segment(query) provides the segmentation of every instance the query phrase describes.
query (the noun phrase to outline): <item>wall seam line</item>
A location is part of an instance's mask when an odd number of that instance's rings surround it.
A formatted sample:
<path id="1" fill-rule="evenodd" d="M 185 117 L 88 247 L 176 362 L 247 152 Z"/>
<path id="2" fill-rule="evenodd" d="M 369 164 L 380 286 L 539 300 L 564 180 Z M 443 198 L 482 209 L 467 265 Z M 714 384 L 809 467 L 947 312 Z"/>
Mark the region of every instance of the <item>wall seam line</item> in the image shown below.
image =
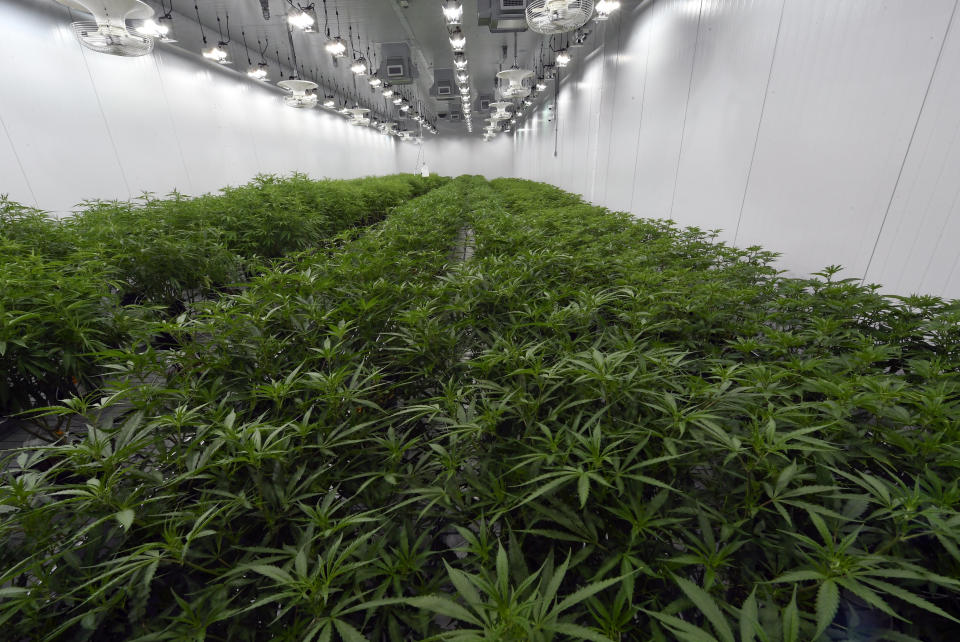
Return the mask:
<path id="1" fill-rule="evenodd" d="M 787 0 L 782 1 L 776 36 L 763 97 L 750 161 L 745 181 L 737 223 L 731 245 L 736 245 L 741 224 L 755 160 L 759 144 L 759 138 L 765 113 L 765 109 L 777 53 L 778 49 L 785 10 Z"/>
<path id="2" fill-rule="evenodd" d="M 606 83 L 605 65 L 606 61 L 606 39 L 605 32 L 601 43 L 600 66 L 600 88 L 597 113 L 597 121 L 596 125 L 594 158 L 592 164 L 592 172 L 590 190 L 591 202 L 596 205 L 596 187 L 599 159 L 600 134 L 602 122 L 600 116 L 603 106 L 603 96 Z M 605 24 L 603 28 L 605 31 Z"/>
<path id="3" fill-rule="evenodd" d="M 635 163 L 633 173 L 633 187 L 630 198 L 629 211 L 634 214 L 634 201 L 636 193 L 637 183 L 637 171 L 639 164 L 640 149 L 639 149 L 642 130 L 646 91 L 648 81 L 649 61 L 652 39 L 654 34 L 649 34 L 647 41 L 647 47 L 644 65 L 644 76 L 643 89 L 641 95 L 641 99 L 640 112 L 638 122 L 637 141 L 635 145 Z"/>
<path id="4" fill-rule="evenodd" d="M 606 169 L 604 173 L 604 191 L 602 203 L 606 205 L 609 188 L 610 172 L 610 162 L 612 154 L 613 145 L 614 115 L 616 107 L 616 101 L 618 82 L 613 82 L 613 95 L 611 98 L 611 110 L 608 130 L 607 147 L 608 151 L 607 156 Z M 614 76 L 615 80 L 619 76 L 620 66 L 620 61 L 622 53 L 622 17 L 618 11 L 617 20 L 617 36 L 616 55 L 614 69 Z"/>
<path id="5" fill-rule="evenodd" d="M 163 74 L 159 65 L 159 56 L 155 50 L 154 55 L 154 62 L 158 77 L 161 93 L 163 96 L 173 135 L 181 161 L 187 182 L 187 187 L 192 195 L 194 190 L 189 170 L 187 166 L 179 134 L 177 129 L 166 88 L 163 78 Z"/>
<path id="6" fill-rule="evenodd" d="M 880 224 L 863 276 L 860 280 L 862 286 L 865 282 L 874 259 L 877 249 L 903 174 L 907 160 L 910 154 L 915 138 L 927 101 L 934 80 L 941 61 L 944 49 L 957 12 L 957 8 L 960 0 L 955 0 L 954 6 L 947 24 L 937 57 L 934 63 L 922 101 L 904 153 L 902 161 L 889 198 L 888 203 Z"/>
<path id="7" fill-rule="evenodd" d="M 134 198 L 133 194 L 123 166 L 115 140 L 110 127 L 109 122 L 103 108 L 103 104 L 89 65 L 88 58 L 84 47 L 78 44 L 87 74 L 107 133 L 107 137 L 113 150 L 120 174 L 127 191 L 129 200 Z M 72 11 L 68 9 L 71 19 L 73 18 Z"/>
<path id="8" fill-rule="evenodd" d="M 688 80 L 688 89 L 681 128 L 681 134 L 678 151 L 678 156 L 675 173 L 675 179 L 671 199 L 670 209 L 667 218 L 672 220 L 677 190 L 679 175 L 679 171 L 682 160 L 683 144 L 685 136 L 685 131 L 694 76 L 699 46 L 699 41 L 701 30 L 703 4 L 705 0 L 700 0 L 696 35 L 691 63 L 691 67 Z"/>
<path id="9" fill-rule="evenodd" d="M 33 189 L 26 172 L 19 154 L 17 151 L 11 136 L 1 114 L 0 115 L 0 124 L 9 143 L 13 154 L 29 192 L 34 202 L 34 206 L 39 208 L 39 202 Z"/>

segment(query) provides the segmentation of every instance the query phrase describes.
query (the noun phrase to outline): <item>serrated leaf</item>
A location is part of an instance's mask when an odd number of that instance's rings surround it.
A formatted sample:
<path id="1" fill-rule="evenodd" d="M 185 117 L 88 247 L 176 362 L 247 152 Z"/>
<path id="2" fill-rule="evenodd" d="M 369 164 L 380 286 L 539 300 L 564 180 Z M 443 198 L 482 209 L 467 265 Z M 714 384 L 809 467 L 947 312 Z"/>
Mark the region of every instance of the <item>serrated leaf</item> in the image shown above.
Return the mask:
<path id="1" fill-rule="evenodd" d="M 714 630 L 723 642 L 734 642 L 734 634 L 727 621 L 713 597 L 700 587 L 685 578 L 674 576 L 674 580 L 685 594 L 703 614 L 711 624 Z"/>
<path id="2" fill-rule="evenodd" d="M 130 509 L 124 509 L 124 510 L 117 512 L 114 516 L 124 529 L 124 530 L 128 532 L 134 520 L 135 514 L 134 510 Z"/>
<path id="3" fill-rule="evenodd" d="M 334 619 L 333 623 L 344 642 L 368 642 L 368 640 L 361 632 L 345 621 L 338 619 Z"/>
<path id="4" fill-rule="evenodd" d="M 482 603 L 482 599 L 480 594 L 466 573 L 452 567 L 444 561 L 448 575 L 457 591 L 472 607 Z"/>
<path id="5" fill-rule="evenodd" d="M 817 627 L 814 638 L 818 637 L 828 628 L 835 618 L 839 605 L 839 591 L 836 583 L 831 580 L 827 580 L 820 585 L 816 600 L 816 609 Z"/>
<path id="6" fill-rule="evenodd" d="M 409 605 L 428 610 L 455 619 L 467 622 L 476 625 L 481 625 L 481 622 L 463 606 L 447 598 L 435 595 L 408 598 L 404 601 Z"/>
<path id="7" fill-rule="evenodd" d="M 286 571 L 278 567 L 271 565 L 258 564 L 247 567 L 250 570 L 274 580 L 279 583 L 292 583 L 294 578 Z"/>
<path id="8" fill-rule="evenodd" d="M 756 636 L 756 632 L 759 627 L 758 622 L 758 606 L 756 598 L 756 586 L 746 599 L 741 607 L 739 618 L 739 625 L 741 642 L 752 642 Z"/>
<path id="9" fill-rule="evenodd" d="M 794 586 L 794 590 L 789 604 L 783 609 L 782 620 L 783 642 L 798 642 L 799 636 L 799 613 L 796 600 L 796 586 Z"/>
<path id="10" fill-rule="evenodd" d="M 915 606 L 960 624 L 959 620 L 924 598 L 892 584 L 872 578 L 863 578 L 864 581 L 883 591 Z"/>
<path id="11" fill-rule="evenodd" d="M 570 623 L 560 623 L 544 627 L 549 630 L 560 634 L 569 636 L 574 640 L 589 640 L 595 642 L 614 642 L 611 639 L 592 629 L 582 626 Z"/>

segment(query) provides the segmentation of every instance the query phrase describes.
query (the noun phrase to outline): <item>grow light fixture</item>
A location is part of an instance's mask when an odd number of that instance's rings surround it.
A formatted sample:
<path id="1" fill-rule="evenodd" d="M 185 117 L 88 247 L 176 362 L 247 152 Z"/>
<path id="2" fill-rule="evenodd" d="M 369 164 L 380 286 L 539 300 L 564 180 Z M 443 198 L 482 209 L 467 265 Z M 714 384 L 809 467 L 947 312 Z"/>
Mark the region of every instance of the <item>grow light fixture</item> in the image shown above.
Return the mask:
<path id="1" fill-rule="evenodd" d="M 370 111 L 369 109 L 358 106 L 360 105 L 356 105 L 352 108 L 344 110 L 349 116 L 355 120 L 363 119 Z"/>
<path id="2" fill-rule="evenodd" d="M 326 51 L 335 58 L 340 58 L 344 57 L 347 50 L 346 43 L 338 36 L 327 40 L 325 47 Z"/>
<path id="3" fill-rule="evenodd" d="M 512 106 L 512 102 L 503 101 L 499 101 L 490 104 L 491 107 L 495 109 L 495 113 L 491 117 L 492 119 L 501 120 L 505 120 L 510 118 L 510 114 L 507 110 Z"/>
<path id="4" fill-rule="evenodd" d="M 247 72 L 248 77 L 254 80 L 260 81 L 264 81 L 268 80 L 267 64 L 263 62 L 252 68 Z"/>
<path id="5" fill-rule="evenodd" d="M 524 98 L 529 95 L 532 87 L 533 72 L 529 70 L 519 69 L 516 66 L 510 69 L 498 72 L 496 77 L 500 86 L 500 93 L 503 98 Z"/>
<path id="6" fill-rule="evenodd" d="M 156 39 L 163 43 L 174 43 L 178 41 L 169 37 L 170 29 L 169 27 L 150 18 L 143 21 L 142 25 L 136 29 L 137 33 Z"/>
<path id="7" fill-rule="evenodd" d="M 571 61 L 571 56 L 565 48 L 558 51 L 556 55 L 556 65 L 561 68 L 566 67 Z"/>
<path id="8" fill-rule="evenodd" d="M 458 0 L 445 0 L 444 5 L 442 9 L 445 20 L 449 26 L 459 25 L 462 24 L 463 8 L 462 3 Z"/>
<path id="9" fill-rule="evenodd" d="M 354 61 L 349 69 L 358 76 L 363 76 L 367 74 L 368 66 L 365 58 L 361 56 L 361 57 Z"/>
<path id="10" fill-rule="evenodd" d="M 467 68 L 468 62 L 466 55 L 462 52 L 457 52 L 454 56 L 454 64 L 457 70 L 464 70 Z"/>
<path id="11" fill-rule="evenodd" d="M 383 83 L 377 76 L 373 75 L 368 79 L 368 84 L 373 88 L 379 88 Z"/>
<path id="12" fill-rule="evenodd" d="M 288 95 L 284 97 L 284 103 L 288 106 L 294 108 L 304 108 L 316 106 L 318 98 L 314 91 L 318 86 L 315 82 L 296 79 L 291 79 L 278 82 L 278 86 L 288 91 Z"/>
<path id="13" fill-rule="evenodd" d="M 394 94 L 394 92 L 390 85 L 384 85 L 383 88 L 382 93 L 383 97 L 387 98 L 391 98 Z"/>
<path id="14" fill-rule="evenodd" d="M 541 92 L 546 90 L 547 86 L 545 82 L 544 83 L 542 78 L 536 83 L 535 87 L 536 91 Z"/>
<path id="15" fill-rule="evenodd" d="M 399 106 L 406 101 L 405 100 L 402 96 L 397 95 L 392 101 L 393 105 Z"/>
<path id="16" fill-rule="evenodd" d="M 620 8 L 620 2 L 617 0 L 600 0 L 596 5 L 596 15 L 595 20 L 600 21 L 607 20 L 611 14 Z"/>
<path id="17" fill-rule="evenodd" d="M 299 29 L 305 32 L 313 32 L 314 19 L 306 10 L 300 10 L 294 13 L 293 13 L 288 16 L 288 22 L 291 27 Z"/>
<path id="18" fill-rule="evenodd" d="M 202 56 L 223 65 L 227 65 L 231 64 L 228 58 L 228 54 L 225 48 L 227 43 L 221 42 L 216 46 L 202 52 Z"/>
<path id="19" fill-rule="evenodd" d="M 323 103 L 322 103 L 325 108 L 333 109 L 337 105 L 334 96 L 330 95 L 326 95 Z"/>
<path id="20" fill-rule="evenodd" d="M 462 72 L 458 72 L 456 78 L 458 83 L 462 84 L 468 82 L 469 78 L 469 74 L 464 71 L 460 71 Z"/>
<path id="21" fill-rule="evenodd" d="M 449 39 L 451 46 L 455 52 L 463 52 L 466 45 L 466 38 L 462 30 L 458 26 L 450 32 Z"/>

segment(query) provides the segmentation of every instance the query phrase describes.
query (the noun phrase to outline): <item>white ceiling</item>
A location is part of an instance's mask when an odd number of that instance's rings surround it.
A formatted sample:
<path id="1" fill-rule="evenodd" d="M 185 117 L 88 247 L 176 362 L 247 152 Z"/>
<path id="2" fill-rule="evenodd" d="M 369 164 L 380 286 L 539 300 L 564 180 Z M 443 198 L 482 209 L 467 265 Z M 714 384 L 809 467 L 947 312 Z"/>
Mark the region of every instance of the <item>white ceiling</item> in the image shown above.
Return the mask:
<path id="1" fill-rule="evenodd" d="M 359 35 L 361 44 L 357 53 L 368 57 L 367 48 L 379 63 L 381 43 L 405 42 L 410 45 L 419 77 L 414 85 L 403 87 L 405 96 L 413 102 L 421 101 L 421 112 L 445 134 L 467 134 L 463 123 L 449 123 L 435 116 L 459 108 L 459 101 L 438 101 L 429 97 L 435 69 L 453 67 L 453 55 L 443 17 L 441 0 L 409 0 L 401 6 L 402 0 L 327 0 L 325 22 L 323 0 L 292 0 L 304 8 L 313 2 L 318 20 L 314 34 L 295 31 L 292 35 L 296 60 L 305 77 L 335 90 L 340 99 L 359 103 L 394 118 L 399 113 L 378 91 L 372 90 L 363 79 L 358 79 L 349 71 L 350 55 L 337 62 L 325 50 L 326 28 L 348 40 L 352 28 L 355 46 Z M 242 74 L 247 70 L 247 57 L 258 63 L 257 40 L 270 41 L 265 58 L 272 68 L 271 83 L 280 80 L 281 73 L 276 67 L 278 55 L 280 64 L 290 73 L 287 62 L 291 58 L 286 18 L 292 9 L 288 0 L 267 0 L 270 18 L 264 18 L 261 0 L 144 0 L 161 14 L 173 7 L 173 34 L 179 42 L 173 46 L 198 54 L 204 45 L 196 35 L 197 8 L 210 47 L 218 41 L 217 16 L 225 30 L 228 15 L 231 40 L 228 48 L 235 72 Z M 463 21 L 473 100 L 483 94 L 493 94 L 495 73 L 514 64 L 515 54 L 520 67 L 537 69 L 544 54 L 549 55 L 549 43 L 531 30 L 516 35 L 516 55 L 513 33 L 492 34 L 487 27 L 478 25 L 477 0 L 463 0 Z M 484 114 L 474 109 L 474 133 L 482 131 Z M 242 33 L 246 36 L 248 51 L 244 51 Z M 195 24 L 179 27 L 185 20 Z M 339 29 L 336 17 L 339 12 Z"/>
<path id="2" fill-rule="evenodd" d="M 414 52 L 414 61 L 420 74 L 416 84 L 415 97 L 425 102 L 424 113 L 431 116 L 448 111 L 450 103 L 428 98 L 428 91 L 433 82 L 433 68 L 452 68 L 453 55 L 439 0 L 409 0 L 408 7 L 402 8 L 397 0 L 326 0 L 331 35 L 337 35 L 336 13 L 339 12 L 341 36 L 346 40 L 352 27 L 355 41 L 359 33 L 364 56 L 368 46 L 375 57 L 379 59 L 379 44 L 386 42 L 406 42 Z M 256 49 L 256 40 L 269 38 L 268 62 L 272 62 L 278 49 L 284 65 L 289 54 L 286 18 L 291 6 L 284 0 L 269 0 L 270 20 L 264 20 L 260 0 L 196 0 L 209 41 L 216 40 L 218 14 L 224 25 L 226 14 L 230 16 L 231 53 L 238 62 L 238 71 L 245 69 L 245 56 L 242 52 L 241 31 L 245 31 L 248 47 Z M 463 30 L 467 38 L 467 53 L 474 99 L 481 94 L 493 94 L 495 72 L 514 64 L 514 34 L 495 34 L 477 24 L 477 0 L 464 0 Z M 332 81 L 349 95 L 354 96 L 354 77 L 344 59 L 337 65 L 324 49 L 324 4 L 322 0 L 313 0 L 319 21 L 317 33 L 294 32 L 293 37 L 297 61 L 307 76 L 315 80 Z M 540 57 L 542 36 L 530 31 L 517 34 L 519 66 L 530 68 Z M 174 31 L 178 19 L 196 19 L 193 0 L 163 0 L 168 9 L 171 1 L 175 12 Z M 356 84 L 362 101 L 387 108 L 383 98 L 361 82 Z M 442 120 L 437 124 L 444 133 L 467 133 L 461 123 L 443 124 Z M 482 115 L 474 111 L 474 133 L 482 130 Z M 177 46 L 200 49 L 200 44 L 180 41 Z M 159 10 L 161 0 L 145 0 Z M 502 60 L 505 45 L 508 49 L 507 60 Z M 310 3 L 299 0 L 301 7 Z"/>

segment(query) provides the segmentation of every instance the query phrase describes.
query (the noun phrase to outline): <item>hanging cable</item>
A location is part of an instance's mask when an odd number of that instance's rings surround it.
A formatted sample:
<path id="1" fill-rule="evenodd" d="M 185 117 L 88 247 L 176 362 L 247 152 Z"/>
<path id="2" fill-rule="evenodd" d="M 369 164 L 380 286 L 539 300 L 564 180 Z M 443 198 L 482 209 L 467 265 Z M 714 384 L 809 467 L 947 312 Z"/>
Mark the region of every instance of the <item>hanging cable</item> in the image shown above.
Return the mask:
<path id="1" fill-rule="evenodd" d="M 202 39 L 202 43 L 207 46 L 208 42 L 206 38 L 202 20 L 201 20 L 197 3 L 195 1 L 195 9 L 197 17 L 201 32 Z"/>
<path id="2" fill-rule="evenodd" d="M 261 47 L 260 39 L 257 40 L 259 56 L 260 58 L 260 64 L 266 65 L 265 54 L 266 51 L 269 46 L 269 37 L 265 35 L 265 42 Z"/>
<path id="3" fill-rule="evenodd" d="M 248 65 L 252 67 L 253 63 L 250 57 L 249 50 L 245 37 L 245 29 L 242 28 L 242 39 L 248 63 Z"/>
<path id="4" fill-rule="evenodd" d="M 223 46 L 228 45 L 231 40 L 230 36 L 229 21 L 229 13 L 225 11 L 226 23 L 227 37 L 225 41 L 223 38 L 223 33 L 221 27 L 221 21 L 218 14 L 217 15 L 218 31 L 220 38 L 219 44 Z"/>

